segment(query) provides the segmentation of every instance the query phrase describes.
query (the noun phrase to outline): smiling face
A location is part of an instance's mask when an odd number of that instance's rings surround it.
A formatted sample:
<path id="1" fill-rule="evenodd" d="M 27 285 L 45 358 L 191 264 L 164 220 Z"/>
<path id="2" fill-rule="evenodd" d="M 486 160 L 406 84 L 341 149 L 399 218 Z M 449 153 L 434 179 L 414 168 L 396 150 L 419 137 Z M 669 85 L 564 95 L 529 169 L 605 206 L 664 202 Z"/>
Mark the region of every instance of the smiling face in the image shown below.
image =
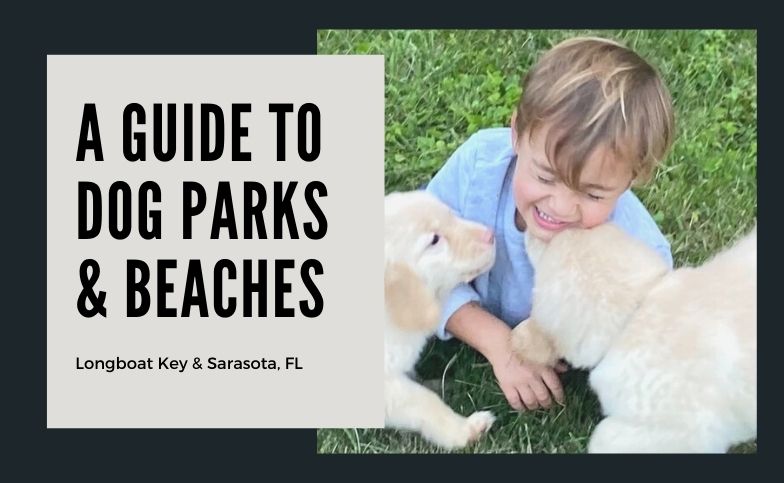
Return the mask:
<path id="1" fill-rule="evenodd" d="M 516 120 L 512 119 L 512 133 L 517 159 L 513 182 L 514 197 L 517 209 L 515 223 L 522 230 L 528 230 L 530 235 L 547 242 L 557 233 L 569 227 L 590 228 L 606 222 L 618 199 L 630 185 L 632 178 L 631 169 L 624 163 L 617 160 L 612 151 L 600 146 L 592 152 L 586 160 L 576 189 L 570 188 L 554 168 L 546 149 L 549 128 L 545 124 L 531 133 L 526 130 L 519 137 L 514 128 Z"/>

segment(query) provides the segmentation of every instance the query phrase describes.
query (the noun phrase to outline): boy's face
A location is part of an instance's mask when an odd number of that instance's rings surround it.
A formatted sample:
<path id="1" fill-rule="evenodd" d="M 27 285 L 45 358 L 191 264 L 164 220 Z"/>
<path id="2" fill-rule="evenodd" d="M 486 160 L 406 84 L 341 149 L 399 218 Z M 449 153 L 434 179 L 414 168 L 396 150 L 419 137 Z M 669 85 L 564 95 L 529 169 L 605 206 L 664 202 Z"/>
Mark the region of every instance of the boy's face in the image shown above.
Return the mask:
<path id="1" fill-rule="evenodd" d="M 545 153 L 545 144 L 548 128 L 543 125 L 531 135 L 527 130 L 519 137 L 515 131 L 513 120 L 512 127 L 513 142 L 518 157 L 513 180 L 513 189 L 517 210 L 515 222 L 521 230 L 530 230 L 531 235 L 548 242 L 556 233 L 569 227 L 591 228 L 606 221 L 620 196 L 630 185 L 632 178 L 630 169 L 623 163 L 617 162 L 608 150 L 600 147 L 591 154 L 581 174 L 580 191 L 574 191 L 565 185 L 552 168 Z"/>

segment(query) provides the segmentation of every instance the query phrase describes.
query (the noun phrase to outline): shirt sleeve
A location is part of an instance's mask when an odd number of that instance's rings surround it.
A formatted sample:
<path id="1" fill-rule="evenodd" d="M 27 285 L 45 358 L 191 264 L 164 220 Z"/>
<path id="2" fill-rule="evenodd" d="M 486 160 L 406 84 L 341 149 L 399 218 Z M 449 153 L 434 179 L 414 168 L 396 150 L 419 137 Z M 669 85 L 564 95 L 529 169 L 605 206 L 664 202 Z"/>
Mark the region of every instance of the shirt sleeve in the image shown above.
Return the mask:
<path id="1" fill-rule="evenodd" d="M 449 206 L 459 216 L 463 215 L 465 198 L 470 186 L 476 163 L 476 134 L 458 148 L 435 175 L 425 189 L 434 195 Z M 443 340 L 448 340 L 452 338 L 445 328 L 447 322 L 454 312 L 467 303 L 480 300 L 478 293 L 470 284 L 462 283 L 455 288 L 446 299 L 442 313 L 440 323 L 436 333 L 437 337 Z"/>
<path id="2" fill-rule="evenodd" d="M 661 231 L 653 218 L 642 203 L 631 190 L 627 190 L 619 199 L 616 209 L 611 218 L 617 224 L 623 228 L 632 235 L 650 246 L 659 253 L 666 262 L 672 271 L 673 265 L 673 260 L 670 243 Z"/>

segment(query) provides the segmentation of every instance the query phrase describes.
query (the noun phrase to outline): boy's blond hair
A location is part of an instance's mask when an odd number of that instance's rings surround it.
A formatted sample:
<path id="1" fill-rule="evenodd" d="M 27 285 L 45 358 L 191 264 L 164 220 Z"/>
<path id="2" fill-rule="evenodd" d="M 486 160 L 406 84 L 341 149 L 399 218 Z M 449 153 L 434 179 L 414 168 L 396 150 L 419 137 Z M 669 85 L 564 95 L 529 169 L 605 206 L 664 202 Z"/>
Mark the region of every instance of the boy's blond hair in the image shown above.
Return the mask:
<path id="1" fill-rule="evenodd" d="M 544 54 L 522 81 L 523 92 L 517 107 L 516 130 L 519 136 L 527 129 L 531 135 L 544 124 L 550 126 L 545 146 L 547 155 L 557 173 L 570 188 L 579 189 L 580 175 L 587 159 L 598 146 L 609 148 L 616 158 L 629 164 L 634 182 L 647 181 L 659 162 L 671 146 L 674 134 L 674 122 L 670 95 L 657 71 L 636 53 L 613 40 L 591 37 L 578 37 L 560 43 Z"/>

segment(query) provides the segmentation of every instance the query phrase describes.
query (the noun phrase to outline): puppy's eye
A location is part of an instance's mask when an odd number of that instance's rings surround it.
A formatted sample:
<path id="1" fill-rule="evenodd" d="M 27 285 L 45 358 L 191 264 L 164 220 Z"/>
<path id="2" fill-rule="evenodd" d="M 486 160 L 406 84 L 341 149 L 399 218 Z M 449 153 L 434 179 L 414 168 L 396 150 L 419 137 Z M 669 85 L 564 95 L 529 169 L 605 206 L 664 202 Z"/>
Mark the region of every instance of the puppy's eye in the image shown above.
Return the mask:
<path id="1" fill-rule="evenodd" d="M 440 237 L 438 234 L 434 234 L 432 240 L 431 238 L 430 246 L 434 246 L 435 245 L 440 241 Z"/>

